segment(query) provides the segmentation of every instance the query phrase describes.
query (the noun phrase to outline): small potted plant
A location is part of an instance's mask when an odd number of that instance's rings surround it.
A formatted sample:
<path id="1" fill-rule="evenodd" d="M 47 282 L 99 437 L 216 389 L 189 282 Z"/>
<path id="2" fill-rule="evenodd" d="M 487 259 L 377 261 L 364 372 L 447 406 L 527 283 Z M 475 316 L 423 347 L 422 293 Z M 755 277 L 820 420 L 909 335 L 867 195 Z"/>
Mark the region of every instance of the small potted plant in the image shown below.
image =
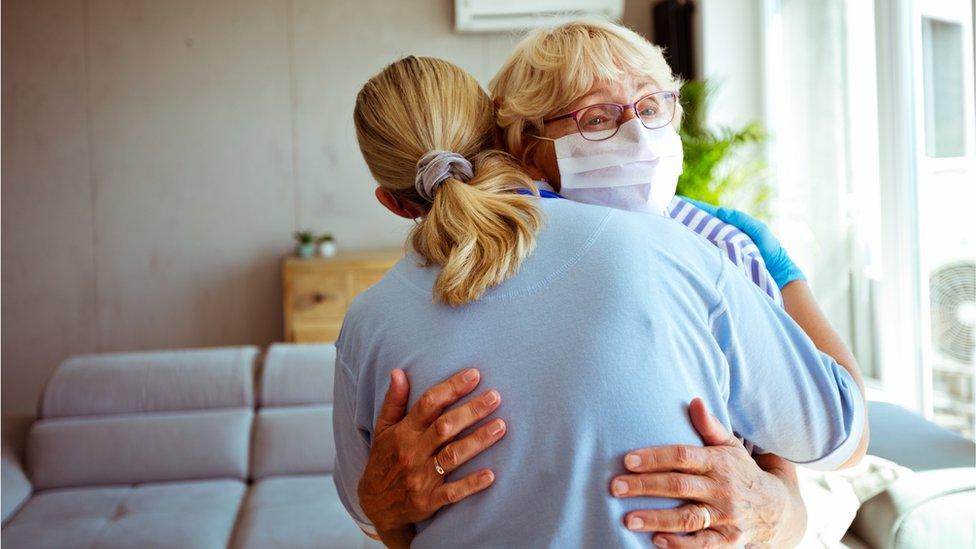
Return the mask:
<path id="1" fill-rule="evenodd" d="M 318 246 L 318 252 L 320 256 L 328 258 L 336 255 L 337 250 L 334 238 L 331 233 L 324 233 L 316 239 Z"/>
<path id="2" fill-rule="evenodd" d="M 294 237 L 297 243 L 296 250 L 297 255 L 302 258 L 308 258 L 314 256 L 315 246 L 315 237 L 311 230 L 304 230 L 294 232 Z"/>

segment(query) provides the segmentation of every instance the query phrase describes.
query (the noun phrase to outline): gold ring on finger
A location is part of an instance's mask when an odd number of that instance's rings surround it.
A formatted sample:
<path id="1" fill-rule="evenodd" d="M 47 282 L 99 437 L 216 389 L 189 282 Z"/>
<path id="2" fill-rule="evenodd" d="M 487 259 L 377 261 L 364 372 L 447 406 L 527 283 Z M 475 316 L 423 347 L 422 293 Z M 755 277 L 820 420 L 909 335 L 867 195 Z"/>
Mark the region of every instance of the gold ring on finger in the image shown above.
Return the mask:
<path id="1" fill-rule="evenodd" d="M 711 514 L 707 506 L 700 504 L 696 505 L 701 511 L 703 518 L 703 525 L 701 530 L 705 530 L 709 528 L 711 524 Z"/>
<path id="2" fill-rule="evenodd" d="M 444 476 L 446 473 L 445 469 L 440 465 L 437 459 L 437 458 L 436 454 L 433 459 L 434 463 L 434 466 L 436 471 L 439 475 Z"/>

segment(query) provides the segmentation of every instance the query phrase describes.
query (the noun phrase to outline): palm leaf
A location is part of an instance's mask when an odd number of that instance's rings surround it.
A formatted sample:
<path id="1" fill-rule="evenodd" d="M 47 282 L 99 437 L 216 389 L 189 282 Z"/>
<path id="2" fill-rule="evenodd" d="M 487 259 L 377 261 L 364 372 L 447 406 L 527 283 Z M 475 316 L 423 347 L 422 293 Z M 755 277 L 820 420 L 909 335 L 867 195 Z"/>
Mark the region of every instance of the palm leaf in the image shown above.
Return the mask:
<path id="1" fill-rule="evenodd" d="M 767 137 L 763 128 L 756 121 L 738 129 L 722 127 L 713 130 L 706 124 L 711 100 L 718 86 L 708 81 L 688 81 L 681 88 L 681 101 L 684 111 L 680 131 L 684 153 L 683 172 L 678 181 L 678 194 L 709 203 L 740 208 L 759 218 L 768 219 L 772 189 L 767 181 L 767 165 L 757 156 L 758 149 L 765 141 Z"/>

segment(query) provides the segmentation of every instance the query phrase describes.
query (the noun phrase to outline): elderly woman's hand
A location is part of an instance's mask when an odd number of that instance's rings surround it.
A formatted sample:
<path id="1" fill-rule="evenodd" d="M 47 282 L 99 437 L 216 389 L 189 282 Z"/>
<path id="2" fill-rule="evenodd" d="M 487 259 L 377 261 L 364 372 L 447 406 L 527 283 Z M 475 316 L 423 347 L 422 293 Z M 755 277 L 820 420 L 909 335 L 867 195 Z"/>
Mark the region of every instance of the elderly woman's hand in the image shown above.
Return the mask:
<path id="1" fill-rule="evenodd" d="M 672 548 L 716 548 L 737 547 L 748 544 L 782 547 L 794 544 L 802 537 L 806 516 L 798 491 L 795 470 L 791 464 L 773 455 L 759 456 L 755 460 L 744 447 L 705 407 L 701 399 L 694 399 L 689 410 L 694 426 L 709 446 L 703 447 L 673 445 L 632 451 L 624 459 L 625 467 L 634 474 L 616 476 L 611 483 L 611 493 L 618 497 L 650 496 L 683 499 L 690 502 L 673 509 L 641 510 L 628 513 L 624 518 L 625 527 L 635 531 L 657 532 L 652 539 L 656 546 Z"/>
<path id="2" fill-rule="evenodd" d="M 358 486 L 358 494 L 361 508 L 375 526 L 381 539 L 390 546 L 408 546 L 414 534 L 414 523 L 427 519 L 443 506 L 459 501 L 490 486 L 494 480 L 493 472 L 485 468 L 458 480 L 446 482 L 446 475 L 504 437 L 506 426 L 502 419 L 493 419 L 459 440 L 453 440 L 460 432 L 476 423 L 496 410 L 501 400 L 498 391 L 490 390 L 462 405 L 445 412 L 446 408 L 474 390 L 480 382 L 480 371 L 471 367 L 456 374 L 425 392 L 410 411 L 404 415 L 409 396 L 409 385 L 404 372 L 398 368 L 391 373 L 391 383 L 376 424 L 368 461 Z M 437 471 L 438 464 L 444 473 Z"/>

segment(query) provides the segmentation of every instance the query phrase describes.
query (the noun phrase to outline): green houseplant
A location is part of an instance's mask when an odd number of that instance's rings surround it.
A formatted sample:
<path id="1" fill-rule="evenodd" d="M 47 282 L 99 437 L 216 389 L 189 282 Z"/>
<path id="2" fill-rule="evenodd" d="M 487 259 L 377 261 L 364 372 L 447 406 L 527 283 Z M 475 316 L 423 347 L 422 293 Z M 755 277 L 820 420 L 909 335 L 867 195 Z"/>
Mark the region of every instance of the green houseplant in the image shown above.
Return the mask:
<path id="1" fill-rule="evenodd" d="M 706 123 L 710 100 L 718 87 L 713 82 L 696 80 L 683 83 L 680 92 L 684 113 L 679 133 L 682 139 L 684 156 L 683 172 L 678 181 L 677 193 L 698 200 L 714 204 L 739 208 L 761 219 L 769 219 L 769 200 L 773 191 L 767 181 L 767 166 L 757 152 L 766 139 L 766 131 L 756 122 L 752 122 L 741 128 L 736 129 L 727 127 L 709 128 Z"/>
<path id="2" fill-rule="evenodd" d="M 296 251 L 298 256 L 304 258 L 308 258 L 314 255 L 315 247 L 315 240 L 314 233 L 309 230 L 303 230 L 301 231 L 296 231 L 293 235 L 296 241 Z"/>

